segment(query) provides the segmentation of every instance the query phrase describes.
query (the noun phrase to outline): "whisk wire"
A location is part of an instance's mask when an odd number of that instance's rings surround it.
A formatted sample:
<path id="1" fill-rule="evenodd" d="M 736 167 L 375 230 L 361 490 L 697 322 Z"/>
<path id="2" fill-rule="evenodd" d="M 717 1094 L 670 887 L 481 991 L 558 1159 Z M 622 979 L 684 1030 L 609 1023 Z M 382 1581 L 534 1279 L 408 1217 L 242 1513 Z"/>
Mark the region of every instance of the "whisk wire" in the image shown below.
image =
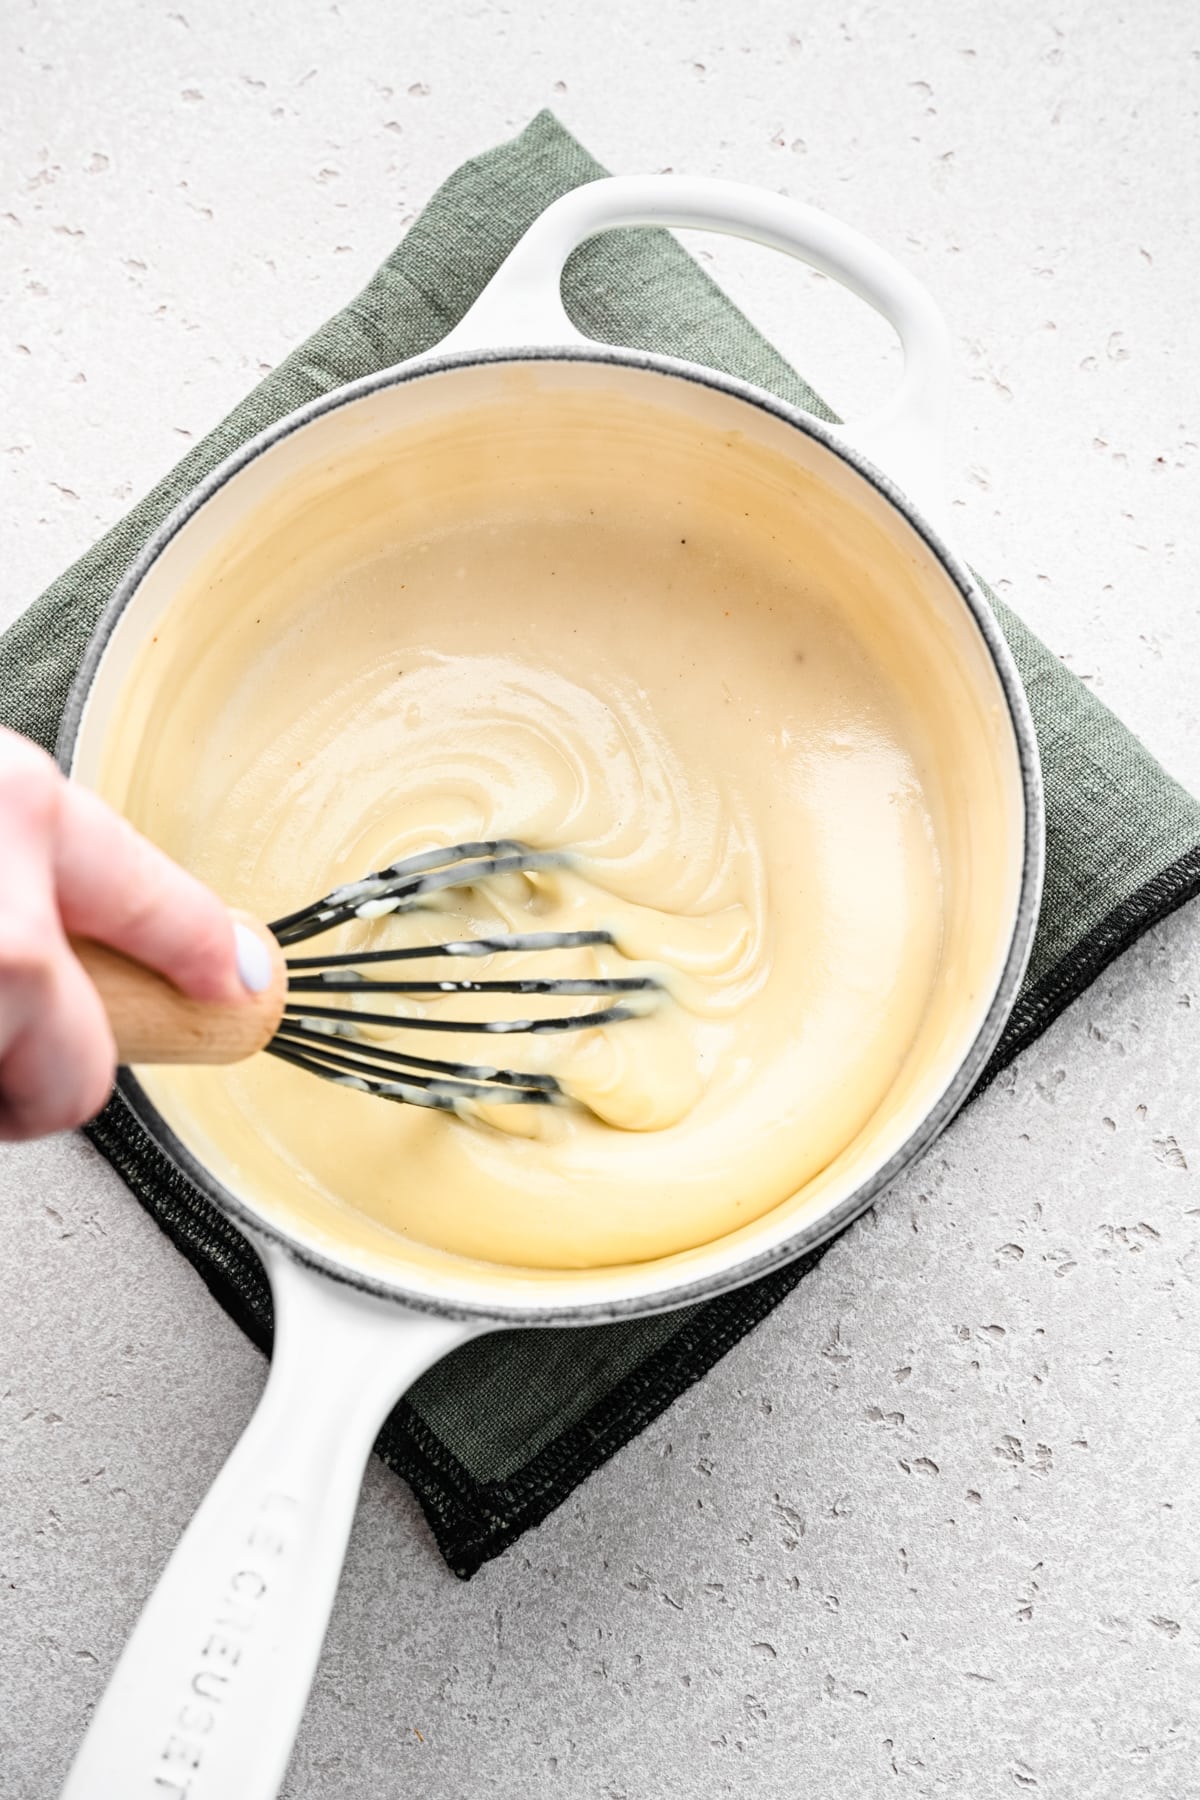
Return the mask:
<path id="1" fill-rule="evenodd" d="M 319 1052 L 328 1059 L 343 1057 L 370 1061 L 387 1067 L 404 1068 L 474 1082 L 492 1082 L 540 1088 L 552 1093 L 560 1092 L 560 1085 L 554 1076 L 541 1073 L 503 1069 L 491 1064 L 456 1062 L 438 1058 L 431 1058 L 364 1040 L 342 1040 L 315 1024 L 310 1027 L 301 1021 L 289 1022 L 280 1028 L 277 1038 L 298 1050 Z"/>
<path id="2" fill-rule="evenodd" d="M 288 970 L 299 970 L 367 965 L 449 957 L 482 957 L 505 952 L 530 952 L 587 947 L 613 946 L 616 940 L 608 930 L 581 930 L 570 932 L 549 932 L 495 935 L 431 945 L 416 945 L 359 952 L 336 953 L 288 958 Z M 271 930 L 278 935 L 276 925 Z"/>
<path id="3" fill-rule="evenodd" d="M 425 995 L 448 993 L 498 993 L 552 995 L 593 996 L 652 990 L 656 984 L 648 977 L 590 978 L 532 978 L 485 980 L 447 980 L 381 981 L 346 970 L 320 976 L 302 977 L 288 982 L 288 993 L 333 991 Z"/>
<path id="4" fill-rule="evenodd" d="M 443 943 L 288 957 L 288 997 L 279 1029 L 265 1048 L 278 1059 L 334 1082 L 394 1100 L 454 1111 L 468 1101 L 515 1104 L 550 1104 L 569 1098 L 554 1076 L 422 1056 L 362 1038 L 362 1028 L 491 1035 L 540 1035 L 599 1028 L 643 1015 L 646 1002 L 624 1002 L 616 996 L 649 995 L 662 985 L 652 976 L 388 979 L 373 972 L 386 964 L 618 946 L 608 930 L 500 934 Z M 430 896 L 453 888 L 474 886 L 496 876 L 571 866 L 569 853 L 533 851 L 513 839 L 465 843 L 403 859 L 358 881 L 338 887 L 315 903 L 274 921 L 269 928 L 285 948 L 357 919 L 369 920 L 426 906 Z M 375 997 L 389 994 L 432 997 L 455 994 L 503 994 L 611 999 L 615 1002 L 593 1011 L 541 1017 L 473 1019 L 405 1015 L 320 1004 L 307 996 Z"/>
<path id="5" fill-rule="evenodd" d="M 388 1078 L 379 1076 L 369 1065 L 359 1065 L 349 1058 L 335 1060 L 314 1049 L 301 1051 L 276 1038 L 267 1046 L 268 1052 L 283 1061 L 344 1086 L 392 1100 L 451 1110 L 464 1100 L 486 1103 L 519 1104 L 547 1104 L 553 1102 L 558 1093 L 515 1084 L 469 1083 L 454 1078 L 407 1072 Z"/>
<path id="6" fill-rule="evenodd" d="M 472 886 L 501 874 L 523 873 L 569 866 L 572 859 L 566 852 L 535 852 L 511 840 L 465 843 L 441 852 L 429 852 L 394 863 L 360 880 L 335 889 L 315 903 L 271 923 L 270 929 L 285 948 L 356 918 L 369 921 L 395 911 L 418 908 L 429 895 L 451 888 Z"/>
<path id="7" fill-rule="evenodd" d="M 288 1004 L 284 1010 L 284 1018 L 312 1018 L 348 1022 L 356 1026 L 388 1027 L 415 1030 L 501 1035 L 522 1034 L 538 1035 L 590 1028 L 620 1022 L 638 1016 L 636 1009 L 620 1005 L 594 1012 L 561 1017 L 477 1020 L 411 1016 L 360 1011 L 349 1012 L 340 1008 Z"/>

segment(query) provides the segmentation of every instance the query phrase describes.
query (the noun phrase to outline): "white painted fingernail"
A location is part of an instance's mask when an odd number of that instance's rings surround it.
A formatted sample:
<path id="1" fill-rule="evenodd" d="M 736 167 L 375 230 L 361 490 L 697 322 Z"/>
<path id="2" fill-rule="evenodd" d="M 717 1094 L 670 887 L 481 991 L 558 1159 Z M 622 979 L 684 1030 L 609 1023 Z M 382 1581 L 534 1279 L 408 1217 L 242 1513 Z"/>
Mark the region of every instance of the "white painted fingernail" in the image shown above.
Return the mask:
<path id="1" fill-rule="evenodd" d="M 260 993 L 266 990 L 272 980 L 272 962 L 267 946 L 257 934 L 243 923 L 235 921 L 234 927 L 238 973 L 244 986 L 252 993 Z"/>

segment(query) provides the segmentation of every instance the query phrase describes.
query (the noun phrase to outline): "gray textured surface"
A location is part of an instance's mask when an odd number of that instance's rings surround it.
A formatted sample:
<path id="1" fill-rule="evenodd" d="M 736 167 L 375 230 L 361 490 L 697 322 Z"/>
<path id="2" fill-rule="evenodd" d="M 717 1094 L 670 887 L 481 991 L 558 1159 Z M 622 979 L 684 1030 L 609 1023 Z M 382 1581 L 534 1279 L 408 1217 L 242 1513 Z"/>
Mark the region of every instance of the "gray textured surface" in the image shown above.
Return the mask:
<path id="1" fill-rule="evenodd" d="M 374 1468 L 287 1794 L 333 1800 L 381 1796 L 738 1794 L 1181 1800 L 1200 1793 L 1200 1450 L 1200 1100 L 1200 941 L 1187 914 L 1157 931 L 1091 992 L 761 1330 L 543 1527 L 465 1588 L 443 1571 L 405 1490 Z M 0 216 L 5 307 L 0 328 L 1 617 L 11 616 L 267 366 L 359 284 L 442 174 L 548 102 L 614 168 L 711 172 L 769 184 L 836 210 L 907 257 L 947 310 L 959 352 L 950 469 L 961 547 L 1193 789 L 1200 787 L 1194 563 L 1181 548 L 1196 512 L 1200 29 L 1188 0 L 1113 7 L 950 4 L 548 7 L 188 3 L 10 4 L 0 19 L 5 88 Z M 48 1800 L 153 1577 L 255 1400 L 263 1365 L 87 1145 L 65 1139 L 0 1159 L 0 1789 L 7 1800 Z M 890 365 L 884 334 L 822 284 L 755 252 L 705 245 L 717 272 L 840 406 L 881 393 Z"/>

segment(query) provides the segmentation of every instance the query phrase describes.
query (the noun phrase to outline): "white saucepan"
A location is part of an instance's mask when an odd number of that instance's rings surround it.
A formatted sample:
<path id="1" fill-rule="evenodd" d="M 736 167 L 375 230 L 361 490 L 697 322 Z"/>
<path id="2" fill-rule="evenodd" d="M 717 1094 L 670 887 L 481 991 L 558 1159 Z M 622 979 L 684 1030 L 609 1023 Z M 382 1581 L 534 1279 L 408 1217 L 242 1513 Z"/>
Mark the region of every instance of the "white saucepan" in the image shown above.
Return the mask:
<path id="1" fill-rule="evenodd" d="M 808 207 L 728 183 L 670 178 L 602 180 L 562 197 L 535 222 L 459 326 L 433 352 L 327 395 L 264 432 L 215 471 L 152 538 L 100 624 L 69 703 L 60 741 L 60 761 L 77 779 L 96 783 L 135 662 L 187 580 L 230 532 L 244 530 L 299 478 L 395 443 L 409 426 L 504 402 L 516 378 L 547 405 L 620 395 L 666 409 L 694 435 L 698 466 L 716 442 L 766 448 L 823 500 L 795 510 L 796 542 L 817 552 L 819 533 L 861 550 L 860 577 L 901 623 L 933 708 L 950 689 L 967 697 L 957 808 L 949 837 L 943 986 L 906 1083 L 867 1148 L 852 1146 L 802 1195 L 727 1238 L 661 1261 L 587 1271 L 521 1271 L 407 1254 L 403 1245 L 347 1247 L 297 1214 L 269 1211 L 206 1166 L 199 1151 L 170 1128 L 133 1074 L 121 1074 L 122 1094 L 165 1153 L 249 1236 L 267 1265 L 275 1303 L 275 1349 L 263 1401 L 161 1577 L 95 1715 L 64 1791 L 69 1800 L 270 1800 L 281 1782 L 325 1632 L 366 1459 L 385 1413 L 426 1368 L 470 1337 L 502 1327 L 593 1323 L 694 1302 L 749 1280 L 829 1239 L 944 1129 L 979 1077 L 1013 1003 L 1034 933 L 1042 870 L 1042 811 L 1036 746 L 1027 704 L 1001 633 L 969 573 L 940 537 L 939 449 L 948 378 L 947 335 L 928 295 L 908 273 L 858 233 Z M 630 224 L 708 229 L 752 239 L 797 257 L 847 285 L 893 323 L 904 348 L 904 374 L 888 407 L 857 427 L 830 427 L 744 382 L 672 358 L 598 345 L 582 337 L 563 312 L 559 278 L 569 252 L 592 233 Z"/>

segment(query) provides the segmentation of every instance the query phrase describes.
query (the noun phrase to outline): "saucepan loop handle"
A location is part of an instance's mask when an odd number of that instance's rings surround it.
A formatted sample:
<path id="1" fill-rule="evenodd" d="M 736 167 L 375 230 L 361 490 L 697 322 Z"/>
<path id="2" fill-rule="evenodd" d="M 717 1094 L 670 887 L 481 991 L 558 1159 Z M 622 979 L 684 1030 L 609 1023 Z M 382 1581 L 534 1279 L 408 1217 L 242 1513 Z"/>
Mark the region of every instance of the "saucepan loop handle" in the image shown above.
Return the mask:
<path id="1" fill-rule="evenodd" d="M 941 466 L 950 360 L 948 336 L 942 317 L 926 289 L 903 265 L 862 233 L 813 207 L 757 188 L 719 180 L 668 176 L 601 179 L 571 191 L 552 204 L 525 233 L 476 302 L 437 351 L 576 345 L 589 342 L 570 321 L 561 299 L 561 272 L 571 252 L 588 237 L 616 227 L 647 226 L 706 230 L 741 237 L 790 254 L 846 286 L 888 320 L 901 340 L 904 372 L 889 400 L 870 417 L 834 428 L 835 434 L 878 466 L 923 507 L 940 512 Z"/>

